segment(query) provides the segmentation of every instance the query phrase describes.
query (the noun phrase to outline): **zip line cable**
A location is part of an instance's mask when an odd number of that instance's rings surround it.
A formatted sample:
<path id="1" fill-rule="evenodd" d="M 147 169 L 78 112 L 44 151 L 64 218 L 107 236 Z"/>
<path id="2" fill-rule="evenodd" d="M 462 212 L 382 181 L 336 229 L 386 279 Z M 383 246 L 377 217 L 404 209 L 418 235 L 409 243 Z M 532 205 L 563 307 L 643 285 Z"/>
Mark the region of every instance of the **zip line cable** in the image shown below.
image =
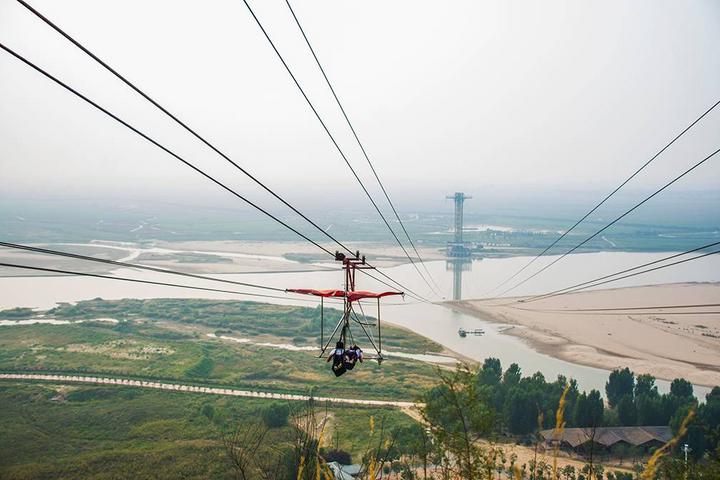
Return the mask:
<path id="1" fill-rule="evenodd" d="M 234 161 L 228 156 L 155 100 L 100 58 L 33 7 L 23 0 L 16 0 L 23 6 L 77 47 L 120 80 L 153 105 L 212 150 L 248 177 L 258 185 L 309 223 L 316 229 L 351 255 L 355 253 L 320 226 L 275 192 L 253 175 Z M 379 273 L 395 283 L 403 289 L 414 295 L 419 296 L 401 284 L 378 270 Z M 333 254 L 321 247 L 325 252 Z M 304 236 L 293 230 L 307 240 Z M 309 241 L 318 246 L 315 242 Z"/>
<path id="2" fill-rule="evenodd" d="M 324 247 L 281 220 L 274 215 L 251 201 L 223 183 L 161 144 L 152 138 L 117 116 L 76 90 L 25 58 L 0 42 L 0 48 L 4 50 L 39 73 L 105 114 L 114 120 L 132 131 L 184 164 L 222 188 L 248 204 L 322 250 L 328 254 L 334 257 L 334 253 Z M 377 272 L 401 286 L 405 290 L 418 299 L 422 300 L 419 296 L 382 272 Z"/>
<path id="3" fill-rule="evenodd" d="M 502 287 L 513 279 L 546 253 L 552 248 L 607 201 L 611 197 L 629 182 L 651 163 L 704 117 L 720 104 L 720 99 L 691 123 L 668 143 L 633 173 L 589 211 L 572 226 L 561 234 L 557 239 L 510 277 L 495 287 L 486 293 L 489 294 Z"/>
<path id="4" fill-rule="evenodd" d="M 327 126 L 288 65 L 251 7 L 246 0 L 242 0 L 245 5 L 280 61 L 316 117 L 319 122 L 360 186 L 402 250 L 415 268 L 420 276 L 434 293 L 439 296 L 422 273 L 394 231 L 384 215 L 349 161 Z"/>
<path id="5" fill-rule="evenodd" d="M 100 263 L 150 271 L 167 274 L 177 275 L 209 281 L 213 281 L 237 285 L 281 292 L 285 292 L 285 289 L 267 286 L 212 277 L 149 266 L 99 258 L 95 257 L 54 250 L 7 242 L 0 241 L 0 247 L 29 251 L 44 254 L 71 258 Z"/>
<path id="6" fill-rule="evenodd" d="M 203 176 L 266 215 L 327 253 L 334 256 L 334 254 L 319 244 L 251 201 L 183 158 L 141 131 L 104 108 L 68 85 L 6 46 L 0 42 L 0 48 L 1 48 L 36 71 L 78 97 L 135 133 Z"/>
<path id="7" fill-rule="evenodd" d="M 121 74 L 114 69 L 54 23 L 47 18 L 23 0 L 16 0 L 22 5 L 56 31 L 102 66 L 120 80 L 153 105 L 192 135 L 248 177 L 254 182 L 313 226 L 327 237 L 349 253 L 354 254 L 351 250 L 301 212 L 245 169 L 220 150 L 180 119 L 169 111 Z"/>
<path id="8" fill-rule="evenodd" d="M 576 292 L 597 286 L 613 282 L 632 277 L 684 263 L 700 259 L 715 254 L 720 253 L 720 250 L 716 250 L 704 254 L 695 256 L 690 258 L 655 267 L 645 270 L 628 274 L 623 276 L 587 285 L 571 290 L 565 291 L 560 293 L 543 295 L 531 298 L 527 300 L 519 300 L 512 303 L 528 303 L 544 299 L 563 295 Z"/>
<path id="9" fill-rule="evenodd" d="M 436 287 L 439 288 L 426 266 L 398 213 L 385 187 L 371 161 L 364 146 L 360 140 L 341 102 L 320 61 L 290 3 L 289 0 L 285 1 L 311 53 L 329 88 L 341 112 L 365 158 L 387 201 L 411 246 L 429 278 Z"/>
<path id="10" fill-rule="evenodd" d="M 48 268 L 8 263 L 0 263 L 0 267 L 7 267 L 32 270 L 53 273 L 57 273 L 75 276 L 83 276 L 146 284 L 174 287 L 188 289 L 248 296 L 289 300 L 295 301 L 300 299 L 291 298 L 275 295 L 252 293 L 229 290 L 210 288 L 147 280 L 136 279 L 125 277 L 114 276 L 91 273 L 68 270 Z"/>
<path id="11" fill-rule="evenodd" d="M 659 305 L 639 307 L 638 306 L 630 307 L 602 308 L 571 309 L 569 309 L 538 310 L 538 311 L 559 312 L 557 313 L 566 312 L 592 312 L 615 311 L 625 311 L 648 310 L 682 309 L 689 308 L 701 308 L 720 307 L 720 303 L 711 303 L 709 304 L 700 304 L 678 305 Z"/>
<path id="12" fill-rule="evenodd" d="M 529 277 L 510 288 L 502 292 L 499 296 L 500 297 L 522 285 L 543 272 L 576 250 L 635 210 L 689 173 L 710 159 L 720 151 L 719 148 L 712 153 L 701 160 L 656 191 L 615 219 L 600 229 L 544 267 Z"/>
<path id="13" fill-rule="evenodd" d="M 653 261 L 617 272 L 574 285 L 545 294 L 534 296 L 529 300 L 524 301 L 529 301 L 537 297 L 543 297 L 556 294 L 592 283 L 603 280 L 646 267 L 667 261 L 672 259 L 712 247 L 720 245 L 720 241 L 675 254 Z"/>

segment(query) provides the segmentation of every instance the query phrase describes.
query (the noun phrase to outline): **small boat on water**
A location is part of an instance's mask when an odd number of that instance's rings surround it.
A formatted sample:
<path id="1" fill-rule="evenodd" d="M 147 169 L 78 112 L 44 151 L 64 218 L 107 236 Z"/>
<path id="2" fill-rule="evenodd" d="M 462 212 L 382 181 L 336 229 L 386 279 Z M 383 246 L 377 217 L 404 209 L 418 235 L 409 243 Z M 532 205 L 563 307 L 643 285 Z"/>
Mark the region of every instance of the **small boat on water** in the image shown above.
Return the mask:
<path id="1" fill-rule="evenodd" d="M 460 337 L 465 337 L 468 335 L 482 336 L 485 333 L 483 329 L 478 328 L 473 330 L 467 330 L 461 327 L 460 329 L 459 327 L 458 333 Z"/>

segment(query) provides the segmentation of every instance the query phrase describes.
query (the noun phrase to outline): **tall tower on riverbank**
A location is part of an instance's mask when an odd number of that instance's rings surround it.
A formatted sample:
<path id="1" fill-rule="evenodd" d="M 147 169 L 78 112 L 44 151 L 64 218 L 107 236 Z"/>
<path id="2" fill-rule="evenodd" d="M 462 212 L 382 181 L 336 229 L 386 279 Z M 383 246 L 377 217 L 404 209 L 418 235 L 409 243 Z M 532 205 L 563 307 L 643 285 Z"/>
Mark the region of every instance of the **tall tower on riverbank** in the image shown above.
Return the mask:
<path id="1" fill-rule="evenodd" d="M 454 200 L 454 238 L 452 242 L 448 242 L 447 249 L 447 256 L 452 258 L 461 257 L 466 257 L 470 256 L 470 251 L 465 245 L 463 241 L 463 213 L 464 201 L 467 199 L 471 199 L 473 197 L 461 192 L 457 192 L 453 195 L 448 196 L 445 198 Z"/>
<path id="2" fill-rule="evenodd" d="M 471 254 L 471 249 L 464 243 L 463 236 L 464 221 L 463 214 L 464 201 L 473 197 L 462 192 L 458 192 L 445 198 L 454 200 L 454 233 L 453 240 L 447 242 L 446 257 L 447 255 L 446 270 L 452 271 L 453 300 L 460 300 L 462 297 L 462 275 L 463 271 L 469 271 L 472 265 Z"/>

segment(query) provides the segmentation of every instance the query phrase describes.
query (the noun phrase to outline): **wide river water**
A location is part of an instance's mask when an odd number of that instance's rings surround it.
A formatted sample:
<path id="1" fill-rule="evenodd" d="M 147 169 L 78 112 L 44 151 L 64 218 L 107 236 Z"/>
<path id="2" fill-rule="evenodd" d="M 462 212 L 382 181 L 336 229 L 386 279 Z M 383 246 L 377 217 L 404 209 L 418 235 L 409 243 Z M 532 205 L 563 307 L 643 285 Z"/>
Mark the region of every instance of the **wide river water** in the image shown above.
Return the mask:
<path id="1" fill-rule="evenodd" d="M 382 319 L 407 328 L 467 357 L 480 361 L 491 356 L 501 359 L 504 368 L 515 361 L 527 375 L 539 370 L 550 380 L 560 374 L 577 379 L 581 389 L 597 389 L 603 392 L 609 371 L 570 363 L 537 352 L 518 338 L 501 333 L 504 327 L 455 311 L 441 305 L 421 303 L 409 298 L 391 297 L 383 300 Z M 235 295 L 84 277 L 0 277 L 0 309 L 19 307 L 50 308 L 59 302 L 72 302 L 100 297 L 106 299 L 137 298 L 192 298 L 243 299 Z M 518 295 L 543 293 L 575 284 L 664 257 L 671 253 L 631 253 L 602 252 L 571 255 L 512 293 Z M 481 298 L 491 289 L 528 262 L 528 256 L 510 258 L 476 260 L 462 269 L 462 299 Z M 605 287 L 635 286 L 663 283 L 720 281 L 720 254 L 613 283 Z M 283 288 L 342 288 L 342 275 L 339 269 L 305 272 L 233 274 L 217 275 L 222 278 Z M 180 277 L 130 269 L 118 269 L 112 273 L 118 276 L 222 288 L 233 286 L 195 280 L 187 281 Z M 419 278 L 412 264 L 382 269 L 387 274 L 419 294 L 430 297 L 429 289 Z M 454 268 L 442 260 L 426 264 L 442 293 L 452 299 Z M 271 303 L 313 306 L 319 303 L 306 297 L 283 299 L 255 299 Z M 358 275 L 358 290 L 388 290 L 384 286 L 367 277 Z M 484 329 L 485 335 L 461 337 L 457 333 L 461 327 L 467 330 Z M 537 261 L 527 272 L 531 272 L 557 258 L 550 255 Z M 696 386 L 696 395 L 703 399 L 709 388 Z M 375 315 L 374 301 L 366 305 L 366 314 Z M 657 381 L 661 392 L 670 389 L 667 381 Z M 236 288 L 243 291 L 252 292 L 252 288 Z"/>

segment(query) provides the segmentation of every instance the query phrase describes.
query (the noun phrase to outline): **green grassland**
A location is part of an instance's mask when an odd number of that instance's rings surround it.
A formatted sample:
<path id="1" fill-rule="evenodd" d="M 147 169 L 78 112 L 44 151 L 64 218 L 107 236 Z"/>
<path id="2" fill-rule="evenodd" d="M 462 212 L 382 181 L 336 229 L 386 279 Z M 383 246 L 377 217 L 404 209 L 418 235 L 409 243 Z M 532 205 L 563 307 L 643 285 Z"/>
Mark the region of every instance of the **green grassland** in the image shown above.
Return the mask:
<path id="1" fill-rule="evenodd" d="M 268 401 L 196 394 L 185 394 L 142 389 L 83 386 L 30 385 L 2 383 L 0 390 L 0 479 L 45 479 L 68 478 L 104 479 L 117 478 L 232 478 L 232 473 L 221 440 L 221 432 L 232 428 L 236 423 L 259 417 Z M 401 412 L 385 409 L 327 407 L 332 420 L 326 433 L 327 447 L 345 449 L 358 459 L 368 444 L 362 433 L 367 432 L 370 417 L 382 418 L 398 427 L 413 422 Z M 289 437 L 289 426 L 270 429 L 267 440 L 280 445 Z M 320 406 L 321 415 L 325 414 L 324 406 Z"/>
<path id="2" fill-rule="evenodd" d="M 233 342 L 209 337 L 216 332 L 226 336 L 300 345 L 319 345 L 319 311 L 315 309 L 231 301 L 165 299 L 108 301 L 96 299 L 74 305 L 64 304 L 40 314 L 58 320 L 84 320 L 78 323 L 59 325 L 38 324 L 0 327 L 0 371 L 80 372 L 122 375 L 139 378 L 166 379 L 216 385 L 229 385 L 260 390 L 302 392 L 312 389 L 317 395 L 350 396 L 362 398 L 414 399 L 418 391 L 433 383 L 435 368 L 427 364 L 404 359 L 393 359 L 381 365 L 368 361 L 337 380 L 323 359 L 317 359 L 317 351 L 294 351 Z M 438 351 L 440 346 L 411 332 L 387 326 L 383 333 L 384 344 L 389 350 Z M 31 318 L 39 313 L 25 310 L 0 311 L 0 318 Z M 94 320 L 101 318 L 118 319 L 118 325 Z"/>
<path id="3" fill-rule="evenodd" d="M 43 313 L 19 308 L 0 312 L 0 319 L 20 320 L 38 317 L 75 322 L 61 325 L 37 324 L 0 327 L 0 371 L 94 373 L 136 378 L 161 379 L 189 384 L 220 385 L 268 391 L 311 392 L 316 396 L 412 400 L 435 380 L 435 366 L 401 359 L 388 361 L 381 365 L 368 361 L 337 380 L 324 360 L 316 358 L 317 352 L 294 351 L 226 341 L 206 335 L 213 333 L 268 342 L 318 345 L 319 310 L 248 302 L 168 299 L 108 301 L 97 299 L 71 305 L 66 303 Z M 109 478 L 233 478 L 220 435 L 236 424 L 260 418 L 269 401 L 125 387 L 43 384 L 0 381 L 0 479 Z M 366 437 L 370 417 L 385 418 L 388 426 L 401 427 L 414 421 L 398 410 L 326 405 L 329 420 L 326 447 L 346 450 L 359 457 L 367 446 Z M 384 331 L 384 341 L 390 350 L 439 351 L 440 346 L 412 333 L 388 326 Z M 271 430 L 267 441 L 281 443 L 288 438 L 287 426 Z M 114 318 L 118 324 L 96 320 Z"/>

